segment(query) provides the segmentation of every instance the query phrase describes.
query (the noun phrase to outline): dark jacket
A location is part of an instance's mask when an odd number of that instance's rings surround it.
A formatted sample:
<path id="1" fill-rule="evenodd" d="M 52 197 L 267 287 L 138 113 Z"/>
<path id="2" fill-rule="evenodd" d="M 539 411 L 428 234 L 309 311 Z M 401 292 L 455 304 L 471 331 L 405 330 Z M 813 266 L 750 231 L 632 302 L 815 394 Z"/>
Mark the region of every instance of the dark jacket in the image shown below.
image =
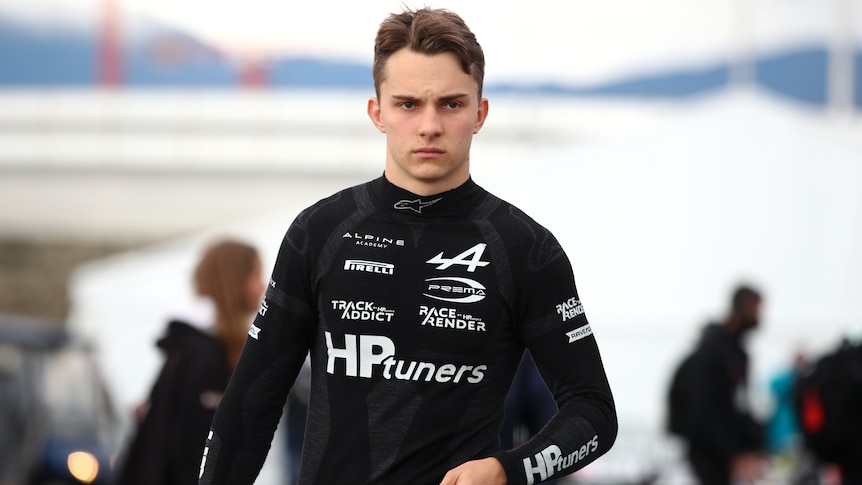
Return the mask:
<path id="1" fill-rule="evenodd" d="M 166 334 L 156 345 L 165 353 L 166 359 L 149 398 L 149 410 L 137 429 L 126 455 L 124 464 L 118 474 L 117 485 L 189 485 L 197 483 L 205 440 L 216 408 L 229 380 L 230 372 L 224 348 L 216 338 L 184 322 L 171 321 Z"/>
<path id="2" fill-rule="evenodd" d="M 711 457 L 715 464 L 722 468 L 729 464 L 734 455 L 763 449 L 764 443 L 764 433 L 762 425 L 753 418 L 749 410 L 747 392 L 749 359 L 738 336 L 730 335 L 718 325 L 713 324 L 706 327 L 696 348 L 683 362 L 678 371 L 671 392 L 671 411 L 681 423 L 679 432 L 691 448 L 701 456 Z"/>

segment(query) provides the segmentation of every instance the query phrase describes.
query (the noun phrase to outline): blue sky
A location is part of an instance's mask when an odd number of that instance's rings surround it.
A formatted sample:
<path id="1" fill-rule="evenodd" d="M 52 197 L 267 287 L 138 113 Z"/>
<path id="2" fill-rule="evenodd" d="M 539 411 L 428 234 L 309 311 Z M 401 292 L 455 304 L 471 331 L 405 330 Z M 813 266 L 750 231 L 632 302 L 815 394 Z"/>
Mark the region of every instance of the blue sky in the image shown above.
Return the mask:
<path id="1" fill-rule="evenodd" d="M 813 43 L 828 43 L 840 33 L 862 45 L 862 0 L 532 0 L 528 2 L 481 2 L 477 0 L 339 0 L 315 1 L 253 0 L 117 0 L 124 11 L 139 13 L 180 27 L 239 56 L 268 52 L 327 56 L 347 60 L 370 62 L 373 39 L 377 26 L 388 13 L 401 10 L 401 5 L 447 8 L 461 14 L 477 35 L 486 52 L 489 80 L 531 81 L 549 79 L 584 84 L 681 64 L 706 64 L 734 57 L 747 50 L 763 52 Z M 0 12 L 32 22 L 79 24 L 95 23 L 103 0 L 0 0 Z"/>

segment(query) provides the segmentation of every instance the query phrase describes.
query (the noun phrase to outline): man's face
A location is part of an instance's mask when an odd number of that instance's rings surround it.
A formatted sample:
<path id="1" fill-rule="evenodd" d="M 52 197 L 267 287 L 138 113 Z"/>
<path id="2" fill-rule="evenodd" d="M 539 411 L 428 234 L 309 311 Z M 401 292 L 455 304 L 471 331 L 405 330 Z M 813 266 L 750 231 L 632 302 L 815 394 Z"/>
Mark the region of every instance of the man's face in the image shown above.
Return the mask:
<path id="1" fill-rule="evenodd" d="M 428 56 L 404 48 L 392 55 L 386 64 L 385 79 L 380 86 L 380 98 L 371 98 L 368 103 L 368 115 L 379 130 L 386 135 L 387 151 L 385 171 L 387 179 L 395 185 L 420 195 L 430 195 L 455 188 L 469 178 L 469 154 L 472 138 L 481 128 L 487 115 L 488 99 L 479 99 L 477 82 L 463 70 L 455 55 L 450 53 Z"/>
<path id="2" fill-rule="evenodd" d="M 743 306 L 741 314 L 743 325 L 743 330 L 746 331 L 754 329 L 758 327 L 760 319 L 761 303 L 761 299 L 751 299 Z"/>

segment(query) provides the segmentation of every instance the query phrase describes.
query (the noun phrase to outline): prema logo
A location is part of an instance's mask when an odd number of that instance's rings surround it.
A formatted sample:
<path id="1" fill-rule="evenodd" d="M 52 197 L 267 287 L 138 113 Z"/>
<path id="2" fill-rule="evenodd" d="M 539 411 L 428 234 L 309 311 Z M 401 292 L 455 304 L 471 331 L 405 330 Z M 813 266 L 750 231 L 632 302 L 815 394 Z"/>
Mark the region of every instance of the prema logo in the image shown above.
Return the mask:
<path id="1" fill-rule="evenodd" d="M 396 359 L 396 347 L 394 341 L 385 336 L 345 334 L 343 338 L 343 344 L 335 342 L 330 331 L 324 331 L 327 349 L 327 373 L 335 375 L 337 367 L 344 369 L 344 375 L 349 377 L 370 378 L 377 376 L 390 380 L 420 381 L 457 384 L 464 383 L 476 384 L 483 381 L 488 365 L 468 365 L 448 363 L 441 364 L 429 362 L 411 361 Z"/>
<path id="2" fill-rule="evenodd" d="M 469 278 L 455 277 L 437 277 L 424 280 L 428 283 L 427 292 L 422 294 L 433 299 L 456 303 L 474 303 L 483 300 L 486 295 L 484 286 L 478 282 Z"/>

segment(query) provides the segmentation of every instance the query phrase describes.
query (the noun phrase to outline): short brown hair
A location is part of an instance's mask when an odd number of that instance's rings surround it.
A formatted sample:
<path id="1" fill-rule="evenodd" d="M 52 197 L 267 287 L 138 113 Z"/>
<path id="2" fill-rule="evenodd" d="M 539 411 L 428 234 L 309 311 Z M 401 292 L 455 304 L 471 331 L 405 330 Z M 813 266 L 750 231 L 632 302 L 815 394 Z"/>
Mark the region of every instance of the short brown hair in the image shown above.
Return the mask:
<path id="1" fill-rule="evenodd" d="M 385 80 L 385 66 L 391 55 L 405 47 L 415 52 L 427 55 L 435 55 L 449 52 L 457 57 L 465 73 L 471 75 L 478 85 L 478 94 L 481 99 L 484 74 L 484 53 L 475 36 L 460 16 L 444 9 L 431 9 L 427 7 L 413 11 L 409 10 L 398 14 L 392 14 L 382 22 L 376 37 L 374 50 L 373 77 L 376 94 L 379 98 L 381 85 Z"/>

